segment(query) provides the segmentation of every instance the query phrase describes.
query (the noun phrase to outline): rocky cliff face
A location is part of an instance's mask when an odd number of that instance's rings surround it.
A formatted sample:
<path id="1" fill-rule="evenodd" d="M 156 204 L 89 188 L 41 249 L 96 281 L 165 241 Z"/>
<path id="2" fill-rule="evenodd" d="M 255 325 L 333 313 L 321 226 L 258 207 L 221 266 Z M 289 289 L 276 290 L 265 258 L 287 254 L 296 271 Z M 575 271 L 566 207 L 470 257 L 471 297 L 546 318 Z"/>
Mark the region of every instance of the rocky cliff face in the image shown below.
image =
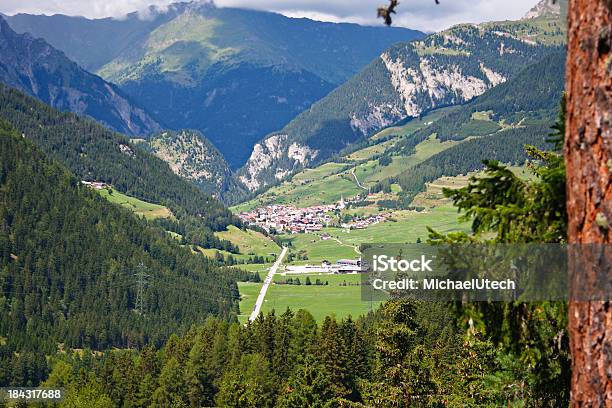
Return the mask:
<path id="1" fill-rule="evenodd" d="M 250 157 L 245 170 L 241 172 L 240 180 L 249 190 L 254 191 L 265 186 L 260 180 L 264 177 L 269 180 L 280 181 L 294 171 L 312 162 L 317 156 L 319 152 L 307 146 L 299 144 L 295 142 L 291 144 L 285 149 L 288 138 L 288 134 L 278 134 L 270 137 L 261 142 L 256 144 Z M 285 166 L 278 166 L 280 162 L 285 162 Z"/>
<path id="2" fill-rule="evenodd" d="M 161 130 L 160 125 L 142 108 L 137 105 L 115 86 L 82 69 L 63 54 L 41 39 L 36 39 L 28 34 L 16 34 L 0 16 L 0 81 L 10 86 L 23 91 L 58 109 L 92 117 L 112 129 L 128 135 L 146 135 Z"/>
<path id="3" fill-rule="evenodd" d="M 17 15 L 7 19 L 18 32 L 31 32 L 63 51 L 79 63 L 117 85 L 170 129 L 196 128 L 207 136 L 223 154 L 233 170 L 245 164 L 257 142 L 267 135 L 282 128 L 295 117 L 351 77 L 392 44 L 426 36 L 419 32 L 397 27 L 366 27 L 353 24 L 338 24 L 286 17 L 276 13 L 213 6 L 210 2 L 178 2 L 163 10 L 151 8 L 146 19 L 132 13 L 123 19 L 103 19 L 91 20 L 78 17 Z"/>
<path id="4" fill-rule="evenodd" d="M 204 191 L 213 195 L 218 198 L 223 198 L 225 194 L 230 191 L 235 194 L 244 189 L 234 179 L 230 168 L 221 154 L 200 132 L 191 130 L 183 130 L 181 131 L 166 131 L 155 136 L 146 142 L 151 151 L 158 157 L 168 163 L 174 173 L 194 183 Z"/>
<path id="5" fill-rule="evenodd" d="M 562 11 L 561 4 L 561 0 L 542 0 L 532 8 L 524 17 L 524 19 L 530 19 L 542 17 L 547 16 L 560 16 Z"/>
<path id="6" fill-rule="evenodd" d="M 527 20 L 508 22 L 459 25 L 443 32 L 434 34 L 424 39 L 397 45 L 384 52 L 359 74 L 288 124 L 283 130 L 268 137 L 256 146 L 250 159 L 241 171 L 241 177 L 252 191 L 278 180 L 278 175 L 285 175 L 333 155 L 349 145 L 399 121 L 417 117 L 433 109 L 465 103 L 481 95 L 490 89 L 504 83 L 527 66 L 560 49 L 565 37 L 559 13 L 547 13 Z M 297 145 L 309 153 L 293 157 L 291 146 Z"/>

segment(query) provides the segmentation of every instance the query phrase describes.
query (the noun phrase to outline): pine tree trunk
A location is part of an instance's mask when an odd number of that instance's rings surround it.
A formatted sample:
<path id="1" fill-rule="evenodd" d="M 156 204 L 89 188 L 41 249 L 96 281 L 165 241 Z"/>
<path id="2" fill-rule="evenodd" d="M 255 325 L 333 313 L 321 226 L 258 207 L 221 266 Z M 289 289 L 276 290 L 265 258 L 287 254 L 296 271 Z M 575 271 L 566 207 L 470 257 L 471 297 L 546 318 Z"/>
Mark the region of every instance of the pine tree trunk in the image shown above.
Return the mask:
<path id="1" fill-rule="evenodd" d="M 569 229 L 569 243 L 612 244 L 612 56 L 612 0 L 570 0 L 568 20 L 569 36 L 567 70 L 568 113 L 565 152 L 567 164 L 567 180 Z M 569 314 L 572 360 L 572 389 L 571 398 L 573 407 L 612 407 L 612 301 L 576 301 L 570 301 Z M 597 284 L 595 265 L 574 270 L 573 282 L 580 285 Z"/>

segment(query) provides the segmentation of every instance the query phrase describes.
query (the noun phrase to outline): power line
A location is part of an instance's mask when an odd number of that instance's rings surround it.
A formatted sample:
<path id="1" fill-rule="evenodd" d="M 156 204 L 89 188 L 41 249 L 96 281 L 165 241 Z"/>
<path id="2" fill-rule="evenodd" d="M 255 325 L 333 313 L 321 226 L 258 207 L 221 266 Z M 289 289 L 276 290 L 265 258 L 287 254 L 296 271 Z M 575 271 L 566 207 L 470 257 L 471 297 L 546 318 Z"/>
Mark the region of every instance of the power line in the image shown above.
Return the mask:
<path id="1" fill-rule="evenodd" d="M 137 268 L 137 273 L 135 274 L 137 281 L 137 289 L 135 307 L 136 312 L 140 315 L 144 314 L 145 306 L 145 301 L 144 297 L 145 293 L 145 289 L 147 282 L 147 278 L 150 277 L 146 272 L 146 267 L 141 261 Z"/>

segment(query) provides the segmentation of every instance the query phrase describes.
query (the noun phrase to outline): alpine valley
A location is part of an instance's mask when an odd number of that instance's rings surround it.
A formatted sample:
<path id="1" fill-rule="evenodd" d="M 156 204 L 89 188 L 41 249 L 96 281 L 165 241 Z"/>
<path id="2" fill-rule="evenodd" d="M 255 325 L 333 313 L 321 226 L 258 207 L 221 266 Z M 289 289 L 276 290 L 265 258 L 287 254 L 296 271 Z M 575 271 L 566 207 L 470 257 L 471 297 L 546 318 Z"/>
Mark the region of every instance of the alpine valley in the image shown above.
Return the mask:
<path id="1" fill-rule="evenodd" d="M 0 387 L 43 387 L 65 391 L 60 407 L 230 407 L 569 406 L 571 369 L 566 302 L 421 302 L 382 296 L 379 300 L 363 297 L 368 275 L 362 272 L 366 251 L 385 244 L 446 243 L 565 243 L 567 235 L 565 168 L 560 149 L 565 122 L 566 0 L 541 0 L 519 20 L 460 24 L 429 34 L 405 28 L 324 22 L 256 10 L 216 6 L 212 1 L 177 3 L 111 18 L 24 14 L 0 15 Z M 378 12 L 398 23 L 413 3 L 406 0 Z M 430 2 L 435 11 L 452 2 Z"/>
<path id="2" fill-rule="evenodd" d="M 18 33 L 27 32 L 44 39 L 86 69 L 117 85 L 122 91 L 142 104 L 152 116 L 169 129 L 193 128 L 206 135 L 225 157 L 232 168 L 238 168 L 245 163 L 254 144 L 270 132 L 280 129 L 298 114 L 351 77 L 392 44 L 424 37 L 421 32 L 405 29 L 325 23 L 304 19 L 291 19 L 278 14 L 243 9 L 217 8 L 211 1 L 173 4 L 164 10 L 150 8 L 145 15 L 134 13 L 120 19 L 90 20 L 78 17 L 17 14 L 5 18 Z"/>

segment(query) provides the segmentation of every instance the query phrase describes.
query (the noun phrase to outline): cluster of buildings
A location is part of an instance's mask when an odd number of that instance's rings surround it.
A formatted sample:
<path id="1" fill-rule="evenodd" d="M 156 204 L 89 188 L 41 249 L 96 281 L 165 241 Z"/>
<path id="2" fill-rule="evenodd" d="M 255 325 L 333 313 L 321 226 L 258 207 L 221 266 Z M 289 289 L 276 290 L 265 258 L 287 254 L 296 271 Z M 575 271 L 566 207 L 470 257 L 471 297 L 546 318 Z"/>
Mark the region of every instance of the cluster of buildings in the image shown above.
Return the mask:
<path id="1" fill-rule="evenodd" d="M 333 264 L 327 261 L 323 261 L 320 265 L 296 265 L 286 266 L 284 272 L 280 273 L 284 275 L 318 273 L 335 274 L 356 274 L 362 272 L 361 263 L 361 259 L 342 259 Z"/>
<path id="2" fill-rule="evenodd" d="M 340 211 L 346 208 L 346 202 L 342 197 L 339 202 L 335 204 L 314 206 L 305 208 L 298 208 L 294 206 L 280 204 L 270 205 L 256 209 L 252 211 L 239 213 L 239 217 L 245 224 L 257 226 L 268 232 L 299 234 L 297 233 L 311 233 L 321 231 L 323 227 L 327 227 L 332 221 L 331 213 L 335 211 Z M 365 217 L 358 217 L 348 222 L 340 224 L 343 229 L 364 229 L 368 227 L 385 221 L 387 218 L 387 214 L 378 214 Z M 330 238 L 324 234 L 323 239 Z"/>
<path id="3" fill-rule="evenodd" d="M 101 190 L 112 187 L 108 184 L 103 182 L 95 182 L 81 181 L 81 184 L 90 188 L 97 190 Z"/>
<path id="4" fill-rule="evenodd" d="M 342 198 L 338 204 L 322 205 L 304 208 L 298 208 L 288 205 L 271 205 L 257 209 L 252 211 L 239 214 L 239 218 L 246 224 L 258 226 L 268 232 L 287 233 L 297 234 L 300 233 L 309 233 L 321 231 L 324 226 L 328 226 L 332 219 L 331 213 L 337 210 L 341 210 L 345 208 L 345 203 Z"/>
<path id="5" fill-rule="evenodd" d="M 341 227 L 345 229 L 365 229 L 371 226 L 385 221 L 388 215 L 382 214 L 375 214 L 377 215 L 372 215 L 368 217 L 354 219 L 353 221 L 346 223 L 341 224 Z"/>

